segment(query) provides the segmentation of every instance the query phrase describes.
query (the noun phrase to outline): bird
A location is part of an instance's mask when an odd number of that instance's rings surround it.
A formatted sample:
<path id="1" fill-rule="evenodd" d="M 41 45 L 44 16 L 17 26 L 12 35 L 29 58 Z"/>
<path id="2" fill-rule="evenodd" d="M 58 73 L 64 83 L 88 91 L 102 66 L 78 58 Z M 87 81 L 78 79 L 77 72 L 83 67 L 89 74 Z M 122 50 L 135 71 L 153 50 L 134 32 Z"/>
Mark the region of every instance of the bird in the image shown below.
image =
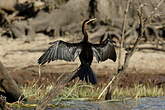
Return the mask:
<path id="1" fill-rule="evenodd" d="M 115 49 L 112 43 L 108 41 L 104 43 L 100 44 L 94 44 L 90 42 L 89 43 L 88 36 L 86 29 L 87 25 L 88 24 L 96 20 L 96 18 L 92 18 L 90 19 L 84 20 L 84 22 L 82 24 L 82 33 L 84 37 L 83 38 L 80 42 L 74 43 L 70 43 L 60 40 L 48 43 L 51 45 L 41 56 L 38 60 L 38 63 L 41 65 L 51 62 L 51 61 L 60 60 L 69 61 L 67 62 L 75 61 L 75 60 L 78 56 L 81 63 L 80 65 L 73 76 L 71 77 L 69 81 L 71 81 L 76 78 L 79 77 L 80 80 L 84 81 L 84 79 L 87 83 L 89 82 L 92 84 L 97 84 L 97 81 L 95 73 L 90 66 L 91 66 L 93 59 L 95 56 L 98 63 L 110 59 L 115 62 L 116 60 L 116 54 Z"/>

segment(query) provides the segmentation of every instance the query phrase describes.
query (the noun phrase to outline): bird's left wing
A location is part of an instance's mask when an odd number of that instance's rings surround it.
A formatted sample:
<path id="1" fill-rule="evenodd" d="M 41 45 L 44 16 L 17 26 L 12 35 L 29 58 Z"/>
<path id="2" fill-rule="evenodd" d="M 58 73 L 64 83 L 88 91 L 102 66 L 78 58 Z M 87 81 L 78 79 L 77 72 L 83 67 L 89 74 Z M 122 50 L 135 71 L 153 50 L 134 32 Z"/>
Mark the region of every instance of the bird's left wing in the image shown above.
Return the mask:
<path id="1" fill-rule="evenodd" d="M 38 59 L 38 63 L 41 64 L 45 64 L 47 62 L 49 63 L 51 61 L 58 60 L 73 61 L 75 60 L 78 55 L 79 55 L 81 51 L 81 47 L 79 43 L 68 43 L 60 40 L 58 41 L 52 42 L 49 44 L 53 45 L 49 47 L 42 56 Z"/>
<path id="2" fill-rule="evenodd" d="M 116 59 L 116 52 L 114 47 L 112 43 L 110 42 L 108 42 L 104 44 L 92 44 L 92 48 L 94 55 L 96 58 L 96 59 L 98 62 L 108 60 L 106 59 L 110 59 L 114 61 L 115 63 Z"/>

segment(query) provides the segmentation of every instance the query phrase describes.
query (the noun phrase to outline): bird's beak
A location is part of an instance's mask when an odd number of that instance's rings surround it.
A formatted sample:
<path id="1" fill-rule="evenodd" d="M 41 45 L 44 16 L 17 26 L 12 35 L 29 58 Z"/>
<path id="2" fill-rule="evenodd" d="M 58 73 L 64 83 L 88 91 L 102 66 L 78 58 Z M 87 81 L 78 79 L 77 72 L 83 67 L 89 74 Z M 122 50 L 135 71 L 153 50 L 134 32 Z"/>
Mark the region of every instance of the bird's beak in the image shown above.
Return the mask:
<path id="1" fill-rule="evenodd" d="M 96 18 L 91 18 L 93 19 L 89 19 L 86 23 L 87 24 L 91 22 L 96 20 Z"/>
<path id="2" fill-rule="evenodd" d="M 116 41 L 112 40 L 110 41 L 114 44 L 116 44 Z"/>

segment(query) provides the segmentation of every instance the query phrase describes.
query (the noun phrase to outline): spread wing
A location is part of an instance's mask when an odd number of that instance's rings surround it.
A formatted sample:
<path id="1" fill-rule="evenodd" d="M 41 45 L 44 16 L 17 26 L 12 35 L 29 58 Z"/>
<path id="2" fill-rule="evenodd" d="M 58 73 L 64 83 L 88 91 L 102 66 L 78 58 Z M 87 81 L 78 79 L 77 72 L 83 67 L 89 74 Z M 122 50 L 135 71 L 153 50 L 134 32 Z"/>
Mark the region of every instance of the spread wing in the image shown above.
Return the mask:
<path id="1" fill-rule="evenodd" d="M 52 43 L 49 43 L 53 45 L 49 47 L 42 56 L 38 59 L 38 63 L 41 64 L 45 64 L 47 62 L 49 63 L 51 61 L 58 60 L 73 61 L 74 61 L 79 54 L 80 54 L 81 50 L 80 44 L 78 43 L 69 43 L 59 40 L 60 41 L 50 42 Z"/>
<path id="2" fill-rule="evenodd" d="M 110 42 L 108 42 L 104 44 L 93 44 L 92 47 L 93 52 L 95 57 L 96 57 L 96 59 L 98 62 L 108 60 L 106 59 L 110 59 L 114 61 L 115 63 L 116 59 L 116 52 L 114 47 L 112 43 Z"/>

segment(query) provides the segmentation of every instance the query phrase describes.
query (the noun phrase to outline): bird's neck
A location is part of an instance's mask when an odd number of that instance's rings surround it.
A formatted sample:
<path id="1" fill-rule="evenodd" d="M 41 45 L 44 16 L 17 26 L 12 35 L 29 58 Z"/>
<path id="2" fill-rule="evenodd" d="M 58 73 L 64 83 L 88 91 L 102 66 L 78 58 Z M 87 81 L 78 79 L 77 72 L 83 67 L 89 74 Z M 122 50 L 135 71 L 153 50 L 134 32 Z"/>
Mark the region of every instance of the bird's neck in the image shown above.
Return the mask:
<path id="1" fill-rule="evenodd" d="M 88 35 L 86 31 L 85 22 L 82 27 L 82 32 L 84 36 L 83 41 L 88 41 Z"/>
<path id="2" fill-rule="evenodd" d="M 88 42 L 88 35 L 84 35 L 83 41 Z"/>

